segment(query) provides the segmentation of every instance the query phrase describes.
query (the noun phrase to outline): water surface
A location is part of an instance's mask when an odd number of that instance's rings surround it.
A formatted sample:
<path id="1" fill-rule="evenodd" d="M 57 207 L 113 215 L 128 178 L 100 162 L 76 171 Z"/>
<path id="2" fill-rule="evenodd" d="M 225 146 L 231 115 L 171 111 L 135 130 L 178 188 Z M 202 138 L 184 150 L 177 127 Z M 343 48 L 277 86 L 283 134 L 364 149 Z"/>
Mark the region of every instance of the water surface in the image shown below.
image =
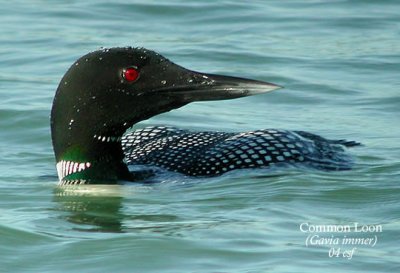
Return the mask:
<path id="1" fill-rule="evenodd" d="M 399 125 L 400 109 L 399 77 L 400 65 L 400 3 L 396 1 L 254 1 L 250 3 L 230 1 L 101 1 L 37 1 L 4 1 L 0 10 L 0 207 L 0 272 L 320 272 L 327 269 L 331 272 L 397 272 L 399 268 L 400 208 L 399 198 L 400 157 Z M 58 189 L 49 128 L 49 112 L 55 90 L 63 74 L 78 57 L 97 48 L 128 45 L 145 47 L 158 51 L 175 62 L 191 69 L 270 81 L 287 87 L 276 92 L 229 101 L 195 103 L 142 122 L 139 126 L 162 124 L 198 130 L 244 131 L 265 128 L 306 130 L 331 138 L 342 138 L 362 142 L 364 146 L 350 150 L 357 162 L 353 170 L 344 172 L 323 172 L 299 169 L 259 170 L 233 172 L 213 179 L 190 179 L 177 175 L 166 176 L 162 183 L 154 185 L 91 186 L 67 191 Z M 299 230 L 302 223 L 326 226 L 352 225 L 356 222 L 361 225 L 382 226 L 382 232 L 309 233 Z M 306 246 L 308 235 L 319 235 L 324 238 L 360 237 L 377 239 L 375 246 L 333 244 Z M 330 248 L 341 251 L 339 257 L 329 257 Z M 342 257 L 355 247 L 352 259 Z"/>

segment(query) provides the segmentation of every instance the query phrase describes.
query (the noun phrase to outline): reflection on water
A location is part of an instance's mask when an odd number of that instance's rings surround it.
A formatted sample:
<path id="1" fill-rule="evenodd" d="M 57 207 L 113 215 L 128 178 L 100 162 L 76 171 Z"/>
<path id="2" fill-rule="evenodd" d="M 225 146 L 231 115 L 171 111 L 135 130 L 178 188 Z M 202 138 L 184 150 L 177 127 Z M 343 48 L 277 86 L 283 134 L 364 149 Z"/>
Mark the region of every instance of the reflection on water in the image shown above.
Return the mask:
<path id="1" fill-rule="evenodd" d="M 122 232 L 122 223 L 125 216 L 121 211 L 123 198 L 119 192 L 118 188 L 114 187 L 113 188 L 105 186 L 99 187 L 93 186 L 81 187 L 74 187 L 56 188 L 54 196 L 54 202 L 58 203 L 58 210 L 68 213 L 63 217 L 70 223 L 79 225 L 79 227 L 75 227 L 72 229 L 76 230 L 100 232 Z M 86 226 L 89 228 L 82 228 Z"/>
<path id="2" fill-rule="evenodd" d="M 168 236 L 181 236 L 181 232 L 190 232 L 190 230 L 204 229 L 206 230 L 217 225 L 225 225 L 237 221 L 237 219 L 226 219 L 226 217 L 219 216 L 214 219 L 205 219 L 197 215 L 185 214 L 187 210 L 182 210 L 182 203 L 176 201 L 174 196 L 170 191 L 167 197 L 159 196 L 163 186 L 159 185 L 154 196 L 147 186 L 138 187 L 125 185 L 80 185 L 76 186 L 59 187 L 54 190 L 53 201 L 56 203 L 55 208 L 59 213 L 59 218 L 72 224 L 71 230 L 77 231 L 88 232 L 134 233 L 162 234 Z M 210 207 L 214 207 L 213 202 L 217 202 L 216 206 L 225 200 L 225 198 L 212 198 Z M 210 197 L 205 197 L 207 201 Z M 144 195 L 139 194 L 144 192 Z M 201 203 L 205 202 L 200 200 Z"/>
<path id="3" fill-rule="evenodd" d="M 55 189 L 53 200 L 56 204 L 56 210 L 65 213 L 60 213 L 60 218 L 67 221 L 73 225 L 72 229 L 76 231 L 93 232 L 113 232 L 117 233 L 126 232 L 157 232 L 165 234 L 176 234 L 178 227 L 187 228 L 193 226 L 193 223 L 184 221 L 179 217 L 170 212 L 168 205 L 159 200 L 155 200 L 147 195 L 143 197 L 131 198 L 138 191 L 148 191 L 150 188 L 146 186 L 139 187 L 114 185 L 81 185 L 75 186 L 59 187 Z M 152 203 L 150 209 L 145 203 Z M 148 196 L 150 200 L 145 200 Z M 197 220 L 193 221 L 197 224 Z M 153 210 L 158 207 L 159 209 Z"/>

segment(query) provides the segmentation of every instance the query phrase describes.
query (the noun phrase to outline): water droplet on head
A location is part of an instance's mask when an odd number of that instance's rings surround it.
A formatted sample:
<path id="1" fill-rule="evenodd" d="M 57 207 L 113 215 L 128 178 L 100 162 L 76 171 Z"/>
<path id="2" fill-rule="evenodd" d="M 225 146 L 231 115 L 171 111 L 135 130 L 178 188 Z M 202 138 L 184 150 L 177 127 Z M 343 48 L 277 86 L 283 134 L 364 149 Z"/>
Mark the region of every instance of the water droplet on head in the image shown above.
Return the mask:
<path id="1" fill-rule="evenodd" d="M 166 80 L 162 80 L 161 83 L 162 84 L 164 85 L 168 82 Z"/>
<path id="2" fill-rule="evenodd" d="M 101 57 L 99 57 L 100 62 L 103 58 Z"/>

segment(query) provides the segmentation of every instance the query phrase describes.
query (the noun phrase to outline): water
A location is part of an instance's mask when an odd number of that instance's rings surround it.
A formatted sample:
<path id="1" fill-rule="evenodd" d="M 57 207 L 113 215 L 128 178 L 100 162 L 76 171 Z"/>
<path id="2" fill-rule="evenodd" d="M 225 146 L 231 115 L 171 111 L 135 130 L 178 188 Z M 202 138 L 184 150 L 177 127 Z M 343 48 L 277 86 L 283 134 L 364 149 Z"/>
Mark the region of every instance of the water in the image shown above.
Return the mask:
<path id="1" fill-rule="evenodd" d="M 400 3 L 396 1 L 254 1 L 250 3 L 231 1 L 113 1 L 55 1 L 3 1 L 0 10 L 0 212 L 0 272 L 319 272 L 326 269 L 330 272 L 395 272 L 399 271 L 400 206 L 399 199 L 400 156 L 399 125 L 400 103 L 399 85 L 400 55 Z M 307 130 L 328 137 L 361 141 L 364 146 L 350 150 L 358 163 L 351 172 L 323 172 L 293 169 L 240 171 L 212 179 L 191 180 L 177 176 L 167 177 L 163 183 L 152 185 L 93 186 L 67 191 L 58 189 L 49 129 L 49 112 L 56 87 L 65 70 L 80 56 L 97 48 L 126 45 L 141 46 L 156 50 L 179 64 L 195 70 L 247 77 L 274 82 L 287 88 L 268 94 L 229 101 L 196 103 L 143 122 L 140 126 L 162 124 L 192 129 L 239 131 L 267 128 Z M 323 226 L 352 226 L 356 223 L 382 228 L 382 232 L 345 232 L 307 233 L 300 230 L 301 223 Z M 377 239 L 376 245 L 352 245 L 332 242 L 306 246 L 308 235 L 319 235 L 327 239 L 353 237 Z"/>

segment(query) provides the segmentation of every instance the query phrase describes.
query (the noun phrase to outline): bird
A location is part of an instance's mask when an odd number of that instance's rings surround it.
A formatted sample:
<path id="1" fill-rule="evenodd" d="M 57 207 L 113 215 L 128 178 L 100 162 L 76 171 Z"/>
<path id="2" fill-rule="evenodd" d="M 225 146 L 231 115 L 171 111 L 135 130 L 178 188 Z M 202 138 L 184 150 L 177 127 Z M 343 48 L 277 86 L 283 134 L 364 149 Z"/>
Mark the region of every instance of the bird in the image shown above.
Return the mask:
<path id="1" fill-rule="evenodd" d="M 136 123 L 196 101 L 226 100 L 265 93 L 282 87 L 268 82 L 231 76 L 203 73 L 187 69 L 174 63 L 156 52 L 142 47 L 115 47 L 96 50 L 81 57 L 72 64 L 60 81 L 54 97 L 50 118 L 52 142 L 55 156 L 59 185 L 98 184 L 115 184 L 121 181 L 142 182 L 154 175 L 153 167 L 180 173 L 189 177 L 208 177 L 217 176 L 236 169 L 263 168 L 267 169 L 273 166 L 305 166 L 317 169 L 330 171 L 351 169 L 353 162 L 352 158 L 346 151 L 346 147 L 352 147 L 361 144 L 355 141 L 339 140 L 330 140 L 309 132 L 274 129 L 263 129 L 247 132 L 191 131 L 170 126 L 151 126 L 131 132 L 126 132 Z M 142 170 L 129 171 L 132 166 L 148 166 Z"/>

